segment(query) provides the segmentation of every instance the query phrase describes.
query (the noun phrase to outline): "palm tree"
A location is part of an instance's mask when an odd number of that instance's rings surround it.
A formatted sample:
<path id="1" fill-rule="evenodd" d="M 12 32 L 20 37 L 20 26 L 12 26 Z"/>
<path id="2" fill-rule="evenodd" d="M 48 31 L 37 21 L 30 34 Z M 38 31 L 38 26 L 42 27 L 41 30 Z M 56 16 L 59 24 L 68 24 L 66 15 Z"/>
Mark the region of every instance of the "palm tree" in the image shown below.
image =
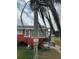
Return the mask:
<path id="1" fill-rule="evenodd" d="M 57 27 L 59 31 L 57 32 L 61 33 L 61 29 L 60 24 L 59 17 L 54 5 L 54 3 L 61 3 L 61 0 L 30 0 L 29 3 L 30 1 L 30 6 L 32 10 L 34 13 L 34 22 L 35 32 L 35 36 L 36 38 L 38 34 L 38 30 L 39 26 L 40 28 L 43 34 L 43 32 L 42 27 L 38 20 L 38 13 L 39 13 L 43 21 L 45 26 L 48 27 L 46 26 L 45 17 L 47 19 L 50 26 L 50 35 L 52 34 L 56 35 L 56 32 L 54 28 L 51 20 L 52 20 L 50 17 L 49 11 L 47 10 L 50 10 L 54 19 L 54 20 L 56 23 Z M 27 4 L 27 2 L 22 10 L 21 15 L 21 22 L 23 26 L 24 26 L 23 22 L 22 17 L 23 12 Z M 50 36 L 48 37 L 50 38 L 52 36 Z M 60 33 L 60 35 L 61 35 L 61 34 Z M 50 39 L 50 40 L 51 40 L 52 39 Z"/>
<path id="2" fill-rule="evenodd" d="M 60 33 L 61 31 L 60 22 L 59 21 L 59 17 L 55 8 L 54 3 L 54 2 L 59 3 L 61 3 L 61 0 L 30 0 L 30 6 L 32 10 L 34 13 L 34 24 L 37 29 L 39 25 L 41 29 L 42 30 L 42 28 L 39 22 L 38 21 L 38 13 L 39 13 L 46 27 L 46 25 L 44 17 L 46 17 L 48 21 L 50 26 L 51 32 L 55 34 L 55 29 L 53 27 L 51 20 L 51 19 L 50 16 L 49 18 L 50 14 L 49 15 L 48 17 L 47 12 L 50 13 L 48 11 L 46 10 L 50 9 L 53 17 L 54 17 L 54 19 L 57 25 L 57 27 Z M 27 2 L 22 10 L 21 15 L 21 21 L 23 26 L 24 26 L 22 18 L 22 14 L 26 5 L 27 5 Z M 38 23 L 38 24 L 37 25 L 37 23 Z M 36 31 L 37 33 L 37 30 Z M 42 32 L 43 32 L 44 31 L 42 31 Z"/>
<path id="3" fill-rule="evenodd" d="M 53 16 L 56 23 L 57 27 L 59 31 L 60 32 L 61 32 L 60 21 L 59 22 L 59 17 L 54 5 L 54 2 L 59 3 L 61 3 L 61 0 L 30 0 L 30 6 L 32 10 L 34 13 L 34 25 L 35 33 L 35 37 L 38 37 L 38 32 L 39 28 L 38 30 L 39 26 L 41 29 L 42 30 L 42 28 L 39 22 L 38 21 L 38 13 L 39 13 L 46 27 L 48 26 L 46 26 L 45 17 L 47 19 L 50 26 L 50 37 L 51 37 L 51 33 L 54 33 L 55 35 L 55 30 L 52 24 L 52 21 L 50 20 L 52 20 L 50 16 L 50 14 L 48 10 L 50 10 L 52 14 L 52 16 Z M 22 10 L 21 15 L 21 21 L 23 26 L 24 26 L 22 18 L 22 14 L 24 10 L 26 5 L 27 5 L 27 2 Z M 37 59 L 37 57 L 34 58 Z M 42 32 L 43 32 L 44 31 L 42 31 Z M 50 38 L 50 39 L 51 39 L 52 38 Z M 37 54 L 37 53 L 36 52 L 36 54 Z"/>

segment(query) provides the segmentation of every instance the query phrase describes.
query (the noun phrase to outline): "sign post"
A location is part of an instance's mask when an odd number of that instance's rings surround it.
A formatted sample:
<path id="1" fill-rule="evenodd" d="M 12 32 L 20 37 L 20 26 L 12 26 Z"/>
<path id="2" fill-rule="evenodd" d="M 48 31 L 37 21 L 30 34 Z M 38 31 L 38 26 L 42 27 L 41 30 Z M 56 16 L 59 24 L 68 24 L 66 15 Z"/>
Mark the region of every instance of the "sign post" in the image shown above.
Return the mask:
<path id="1" fill-rule="evenodd" d="M 38 44 L 39 40 L 40 39 L 36 38 L 33 40 L 34 44 L 33 42 L 34 46 L 33 44 L 34 48 L 34 59 L 38 59 Z"/>

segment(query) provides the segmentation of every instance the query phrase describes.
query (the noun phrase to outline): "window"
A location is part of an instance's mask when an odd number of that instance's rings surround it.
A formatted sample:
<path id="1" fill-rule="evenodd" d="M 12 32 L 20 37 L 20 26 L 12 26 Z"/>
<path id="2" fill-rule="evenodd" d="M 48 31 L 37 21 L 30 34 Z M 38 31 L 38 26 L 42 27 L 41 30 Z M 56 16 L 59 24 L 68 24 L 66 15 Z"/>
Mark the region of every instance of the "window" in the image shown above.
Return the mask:
<path id="1" fill-rule="evenodd" d="M 29 30 L 26 30 L 25 32 L 25 36 L 29 36 Z"/>
<path id="2" fill-rule="evenodd" d="M 17 34 L 19 34 L 19 30 L 17 30 Z"/>
<path id="3" fill-rule="evenodd" d="M 23 33 L 22 32 L 22 30 L 17 30 L 17 34 Z"/>
<path id="4" fill-rule="evenodd" d="M 45 37 L 46 33 L 44 29 L 43 33 L 40 29 L 38 35 L 39 33 L 39 37 Z M 31 36 L 34 37 L 35 35 L 35 31 L 33 29 L 31 32 Z"/>
<path id="5" fill-rule="evenodd" d="M 40 29 L 39 33 L 39 37 L 45 37 L 46 34 L 44 29 L 43 33 Z"/>
<path id="6" fill-rule="evenodd" d="M 35 31 L 33 29 L 31 32 L 31 36 L 34 37 L 35 35 Z"/>

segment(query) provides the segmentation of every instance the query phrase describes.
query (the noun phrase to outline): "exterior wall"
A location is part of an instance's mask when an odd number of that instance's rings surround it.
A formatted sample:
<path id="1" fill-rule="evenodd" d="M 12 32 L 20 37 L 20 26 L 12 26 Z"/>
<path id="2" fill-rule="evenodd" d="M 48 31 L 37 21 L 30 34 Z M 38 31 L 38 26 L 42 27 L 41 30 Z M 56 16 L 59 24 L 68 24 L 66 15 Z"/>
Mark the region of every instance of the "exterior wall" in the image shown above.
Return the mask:
<path id="1" fill-rule="evenodd" d="M 24 35 L 22 34 L 18 34 L 17 37 L 17 41 L 20 42 L 24 42 Z"/>

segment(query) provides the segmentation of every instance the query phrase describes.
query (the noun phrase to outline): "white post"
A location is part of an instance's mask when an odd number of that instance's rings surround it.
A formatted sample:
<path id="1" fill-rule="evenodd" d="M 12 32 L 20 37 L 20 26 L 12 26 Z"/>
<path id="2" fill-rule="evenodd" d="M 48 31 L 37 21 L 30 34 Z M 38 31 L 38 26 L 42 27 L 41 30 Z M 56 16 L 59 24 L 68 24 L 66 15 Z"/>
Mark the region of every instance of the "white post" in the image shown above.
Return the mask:
<path id="1" fill-rule="evenodd" d="M 38 59 L 38 44 L 39 40 L 40 39 L 36 38 L 33 40 L 34 44 L 33 42 L 34 50 L 34 54 L 33 59 Z"/>

